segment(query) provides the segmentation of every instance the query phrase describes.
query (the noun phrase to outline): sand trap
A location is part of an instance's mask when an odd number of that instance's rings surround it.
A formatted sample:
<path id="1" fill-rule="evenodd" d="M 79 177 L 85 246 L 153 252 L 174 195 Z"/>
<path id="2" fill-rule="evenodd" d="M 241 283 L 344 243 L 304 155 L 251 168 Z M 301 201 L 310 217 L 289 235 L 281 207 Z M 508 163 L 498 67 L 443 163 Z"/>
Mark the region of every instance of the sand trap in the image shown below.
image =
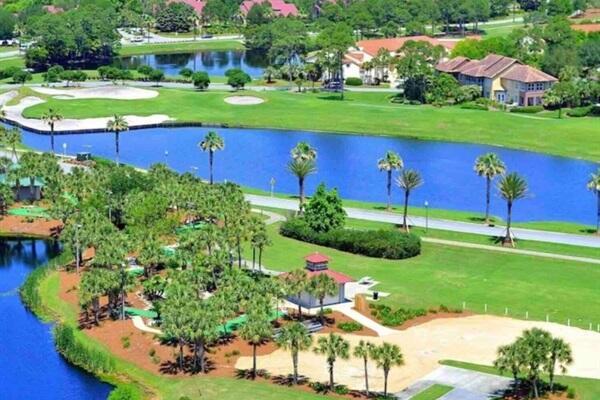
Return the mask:
<path id="1" fill-rule="evenodd" d="M 62 89 L 43 87 L 32 87 L 33 90 L 39 93 L 54 96 L 58 99 L 94 99 L 92 98 L 103 99 L 130 100 L 148 99 L 157 97 L 159 93 L 157 91 L 133 87 L 123 86 L 113 86 L 108 86 L 84 88 L 66 88 Z"/>
<path id="2" fill-rule="evenodd" d="M 439 319 L 380 338 L 368 338 L 373 343 L 390 342 L 401 346 L 405 359 L 405 366 L 390 371 L 389 384 L 390 390 L 395 392 L 403 389 L 436 369 L 440 360 L 449 359 L 488 365 L 492 364 L 499 346 L 510 343 L 526 329 L 537 327 L 550 331 L 553 335 L 561 337 L 571 345 L 575 362 L 568 369 L 568 375 L 600 379 L 600 358 L 597 353 L 600 348 L 600 334 L 558 324 L 517 320 L 508 318 L 480 315 L 462 318 Z M 336 381 L 354 389 L 362 389 L 364 384 L 362 361 L 357 359 L 337 360 L 334 371 Z M 325 381 L 329 378 L 324 358 L 311 352 L 302 352 L 299 356 L 299 372 L 314 380 Z M 273 354 L 258 357 L 258 367 L 266 369 L 273 374 L 287 374 L 292 372 L 291 353 L 278 349 Z M 370 369 L 370 384 L 376 390 L 383 390 L 383 375 L 381 370 L 376 370 L 372 364 Z M 236 368 L 251 368 L 252 357 L 241 357 L 236 364 Z M 343 335 L 353 345 L 365 338 L 352 335 Z"/>
<path id="3" fill-rule="evenodd" d="M 255 105 L 259 104 L 264 103 L 264 99 L 258 97 L 252 96 L 229 96 L 224 99 L 225 102 L 229 104 L 236 105 Z"/>
<path id="4" fill-rule="evenodd" d="M 22 114 L 25 109 L 45 102 L 44 100 L 33 96 L 24 97 L 17 105 L 3 107 L 6 113 L 6 118 L 11 121 L 16 122 L 27 128 L 47 132 L 50 130 L 49 126 L 40 119 L 33 119 L 25 118 Z M 55 123 L 55 132 L 69 131 L 104 130 L 111 117 L 102 117 L 100 118 L 74 119 L 64 119 Z M 124 117 L 130 127 L 148 126 L 162 123 L 171 119 L 168 115 L 158 114 L 147 116 L 124 115 Z M 0 97 L 0 103 L 3 101 L 9 101 L 10 97 L 7 93 L 4 97 Z"/>

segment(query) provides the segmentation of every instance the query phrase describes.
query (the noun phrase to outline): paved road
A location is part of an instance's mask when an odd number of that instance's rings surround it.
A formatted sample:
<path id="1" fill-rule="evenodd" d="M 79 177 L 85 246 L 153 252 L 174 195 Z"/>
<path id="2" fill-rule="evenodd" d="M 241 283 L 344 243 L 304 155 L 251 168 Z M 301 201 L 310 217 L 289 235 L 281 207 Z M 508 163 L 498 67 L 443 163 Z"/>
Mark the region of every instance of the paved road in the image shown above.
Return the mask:
<path id="1" fill-rule="evenodd" d="M 555 232 L 534 230 L 518 228 L 513 228 L 514 236 L 519 239 L 561 244 L 573 245 L 587 247 L 600 248 L 600 237 L 596 236 L 587 236 Z M 505 227 L 501 226 L 490 227 L 480 224 L 431 218 L 427 221 L 424 217 L 420 217 L 410 216 L 410 223 L 414 226 L 425 227 L 427 223 L 430 228 L 434 229 L 490 236 L 503 236 L 505 232 Z M 381 211 L 376 211 L 345 207 L 345 209 L 349 218 L 380 222 L 399 224 L 401 223 L 402 216 L 398 214 Z M 270 207 L 291 210 L 297 210 L 298 206 L 298 202 L 294 200 L 255 195 L 246 195 L 246 199 L 256 206 Z"/>

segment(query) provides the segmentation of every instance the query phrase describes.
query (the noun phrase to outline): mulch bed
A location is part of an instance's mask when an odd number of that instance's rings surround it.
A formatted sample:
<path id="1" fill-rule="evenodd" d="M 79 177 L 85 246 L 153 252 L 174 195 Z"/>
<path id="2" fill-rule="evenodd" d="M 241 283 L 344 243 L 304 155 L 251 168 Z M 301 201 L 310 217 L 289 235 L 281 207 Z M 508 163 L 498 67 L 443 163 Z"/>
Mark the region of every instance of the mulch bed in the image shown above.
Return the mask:
<path id="1" fill-rule="evenodd" d="M 6 234 L 23 235 L 45 237 L 54 237 L 62 228 L 62 223 L 58 220 L 40 218 L 36 218 L 31 222 L 27 222 L 27 220 L 21 216 L 5 215 L 0 220 L 0 232 Z"/>

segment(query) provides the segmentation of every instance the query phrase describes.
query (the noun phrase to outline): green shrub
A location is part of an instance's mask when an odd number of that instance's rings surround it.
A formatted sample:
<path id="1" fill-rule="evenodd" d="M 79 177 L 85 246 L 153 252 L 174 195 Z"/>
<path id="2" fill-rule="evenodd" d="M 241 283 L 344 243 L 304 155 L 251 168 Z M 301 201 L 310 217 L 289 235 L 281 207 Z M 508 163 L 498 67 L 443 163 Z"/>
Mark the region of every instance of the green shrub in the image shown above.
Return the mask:
<path id="1" fill-rule="evenodd" d="M 354 77 L 349 77 L 351 78 L 347 78 L 345 82 L 347 86 L 362 86 L 363 84 L 363 83 L 362 79 Z"/>
<path id="2" fill-rule="evenodd" d="M 393 230 L 377 230 L 363 231 L 343 229 L 335 229 L 328 232 L 314 232 L 302 218 L 294 218 L 283 223 L 280 228 L 280 232 L 283 236 L 356 254 L 372 257 L 391 259 L 404 259 L 414 257 L 421 253 L 421 239 L 415 235 Z"/>
<path id="3" fill-rule="evenodd" d="M 523 107 L 514 107 L 510 109 L 510 112 L 515 113 L 519 113 L 534 114 L 543 111 L 543 106 L 525 106 Z"/>
<path id="4" fill-rule="evenodd" d="M 571 117 L 584 117 L 589 115 L 592 109 L 592 106 L 588 106 L 584 107 L 581 107 L 573 108 L 567 111 L 566 114 Z"/>
<path id="5" fill-rule="evenodd" d="M 488 110 L 488 106 L 486 105 L 480 104 L 473 102 L 466 102 L 468 103 L 461 104 L 460 107 L 461 109 L 478 110 L 486 111 Z"/>
<path id="6" fill-rule="evenodd" d="M 588 115 L 591 116 L 600 116 L 600 105 L 593 105 Z"/>
<path id="7" fill-rule="evenodd" d="M 64 265 L 71 259 L 71 255 L 65 252 L 52 260 L 44 266 L 41 266 L 33 270 L 29 275 L 19 290 L 21 299 L 27 308 L 39 316 L 43 317 L 44 312 L 43 307 L 39 293 L 39 285 L 48 274 L 52 270 L 58 265 Z"/>
<path id="8" fill-rule="evenodd" d="M 360 323 L 352 321 L 353 322 L 342 322 L 338 324 L 337 325 L 338 328 L 345 332 L 349 333 L 359 331 L 361 330 L 363 326 Z"/>
<path id="9" fill-rule="evenodd" d="M 574 388 L 570 387 L 567 391 L 567 398 L 570 399 L 575 399 L 576 397 L 576 392 Z"/>
<path id="10" fill-rule="evenodd" d="M 109 394 L 108 400 L 142 400 L 142 395 L 139 389 L 134 386 L 130 384 L 123 384 L 118 386 Z"/>
<path id="11" fill-rule="evenodd" d="M 335 385 L 334 390 L 335 393 L 339 395 L 346 395 L 350 393 L 350 392 L 347 386 L 343 385 Z"/>
<path id="12" fill-rule="evenodd" d="M 424 309 L 409 309 L 399 308 L 395 310 L 386 305 L 380 304 L 370 304 L 371 314 L 381 322 L 385 326 L 397 326 L 401 325 L 405 322 L 414 318 L 426 315 L 428 312 Z"/>

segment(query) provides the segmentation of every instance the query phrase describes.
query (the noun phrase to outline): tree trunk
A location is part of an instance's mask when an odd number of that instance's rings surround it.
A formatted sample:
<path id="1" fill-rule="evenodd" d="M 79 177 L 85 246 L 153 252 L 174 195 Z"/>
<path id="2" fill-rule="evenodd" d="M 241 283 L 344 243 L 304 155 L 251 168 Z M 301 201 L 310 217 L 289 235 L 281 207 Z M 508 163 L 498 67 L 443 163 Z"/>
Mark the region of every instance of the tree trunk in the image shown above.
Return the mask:
<path id="1" fill-rule="evenodd" d="M 514 248 L 514 244 L 511 233 L 512 208 L 512 201 L 508 201 L 507 206 L 507 219 L 506 236 L 504 242 L 504 244 L 511 244 Z"/>
<path id="2" fill-rule="evenodd" d="M 490 205 L 491 185 L 491 179 L 490 177 L 486 177 L 486 205 L 485 220 L 485 224 L 488 225 L 490 224 L 489 211 Z"/>
<path id="3" fill-rule="evenodd" d="M 554 382 L 555 374 L 556 356 L 554 355 L 552 355 L 551 362 L 552 360 L 551 368 L 549 368 L 549 388 L 551 393 L 554 393 Z"/>
<path id="4" fill-rule="evenodd" d="M 408 231 L 409 233 L 409 229 L 407 221 L 408 205 L 408 201 L 410 192 L 407 190 L 405 191 L 404 202 L 403 222 L 403 227 L 407 233 Z"/>
<path id="5" fill-rule="evenodd" d="M 302 314 L 301 305 L 300 301 L 301 293 L 298 293 L 298 320 L 302 320 Z"/>
<path id="6" fill-rule="evenodd" d="M 252 375 L 252 379 L 256 379 L 257 363 L 257 354 L 256 356 L 257 351 L 257 347 L 256 343 L 253 343 L 253 360 Z"/>
<path id="7" fill-rule="evenodd" d="M 539 398 L 539 395 L 537 382 L 537 378 L 533 378 L 532 380 L 532 384 L 533 388 L 534 396 L 536 399 Z"/>
<path id="8" fill-rule="evenodd" d="M 385 370 L 384 373 L 384 397 L 387 397 L 388 389 L 388 380 L 389 370 Z"/>
<path id="9" fill-rule="evenodd" d="M 329 365 L 329 378 L 330 390 L 333 391 L 334 387 L 334 373 L 333 375 L 334 367 L 333 362 L 330 362 Z"/>
<path id="10" fill-rule="evenodd" d="M 366 355 L 364 358 L 364 366 L 365 384 L 365 388 L 367 399 L 369 396 L 369 390 L 368 371 L 368 363 Z"/>
<path id="11" fill-rule="evenodd" d="M 341 96 L 341 100 L 344 100 L 344 81 L 343 62 L 343 54 L 340 54 L 339 57 L 340 77 L 340 81 L 341 93 L 340 91 Z"/>
<path id="12" fill-rule="evenodd" d="M 95 297 L 92 301 L 93 310 L 94 314 L 94 321 L 96 325 L 99 325 L 99 308 L 100 310 L 99 303 L 99 298 L 97 297 Z"/>
<path id="13" fill-rule="evenodd" d="M 53 156 L 55 153 L 55 148 L 54 131 L 54 123 L 51 123 L 50 126 L 51 145 L 51 149 Z"/>
<path id="14" fill-rule="evenodd" d="M 293 381 L 296 386 L 298 383 L 298 355 L 297 351 L 293 351 L 292 353 L 293 363 Z"/>
<path id="15" fill-rule="evenodd" d="M 115 140 L 116 158 L 116 163 L 118 167 L 120 163 L 119 156 L 119 132 L 117 129 L 115 132 Z"/>
<path id="16" fill-rule="evenodd" d="M 178 361 L 180 370 L 183 370 L 183 356 L 184 358 L 183 351 L 183 340 L 179 339 L 179 354 Z"/>
<path id="17" fill-rule="evenodd" d="M 205 354 L 204 341 L 199 339 L 198 344 L 198 351 L 199 355 L 200 371 L 205 374 Z"/>
<path id="18" fill-rule="evenodd" d="M 387 211 L 391 211 L 391 199 L 392 179 L 392 171 L 391 169 L 387 171 L 387 195 L 388 199 L 387 206 Z"/>
<path id="19" fill-rule="evenodd" d="M 237 248 L 238 262 L 238 266 L 241 270 L 242 264 L 242 258 L 241 241 L 239 237 L 237 239 Z"/>
<path id="20" fill-rule="evenodd" d="M 301 215 L 303 211 L 304 203 L 304 178 L 299 178 L 299 214 Z"/>
<path id="21" fill-rule="evenodd" d="M 209 153 L 209 165 L 210 183 L 212 186 L 213 182 L 213 154 L 214 154 L 212 150 L 210 150 Z"/>
<path id="22" fill-rule="evenodd" d="M 253 272 L 255 268 L 256 256 L 256 249 L 254 246 L 252 249 L 252 268 Z"/>
<path id="23" fill-rule="evenodd" d="M 320 308 L 320 321 L 323 326 L 325 326 L 324 310 L 324 306 L 323 303 L 324 299 L 323 298 L 319 298 Z"/>
<path id="24" fill-rule="evenodd" d="M 259 247 L 258 250 L 258 262 L 259 272 L 262 272 L 262 251 L 263 251 L 262 247 Z"/>

